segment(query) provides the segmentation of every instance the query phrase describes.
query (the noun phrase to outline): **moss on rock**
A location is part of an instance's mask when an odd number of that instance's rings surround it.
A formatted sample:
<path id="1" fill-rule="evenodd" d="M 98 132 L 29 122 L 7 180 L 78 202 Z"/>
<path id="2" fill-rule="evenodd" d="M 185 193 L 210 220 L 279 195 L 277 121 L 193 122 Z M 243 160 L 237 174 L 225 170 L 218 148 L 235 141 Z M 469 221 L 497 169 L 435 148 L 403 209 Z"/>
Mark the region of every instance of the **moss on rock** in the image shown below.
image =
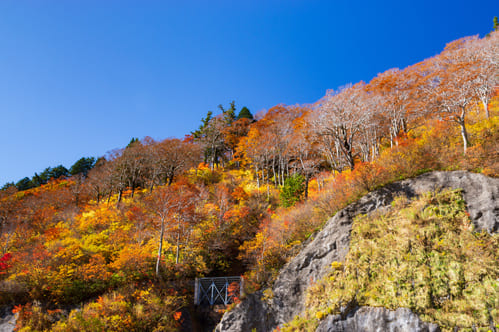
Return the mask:
<path id="1" fill-rule="evenodd" d="M 499 236 L 484 232 L 474 233 L 460 190 L 445 190 L 441 192 L 429 192 L 412 201 L 404 197 L 395 199 L 390 210 L 357 217 L 352 228 L 350 250 L 343 264 L 336 264 L 328 275 L 309 288 L 304 316 L 297 318 L 285 326 L 283 330 L 314 330 L 327 313 L 340 314 L 353 303 L 359 306 L 385 307 L 391 309 L 406 307 L 418 314 L 422 320 L 438 324 L 444 332 L 455 328 L 487 330 L 499 323 Z"/>

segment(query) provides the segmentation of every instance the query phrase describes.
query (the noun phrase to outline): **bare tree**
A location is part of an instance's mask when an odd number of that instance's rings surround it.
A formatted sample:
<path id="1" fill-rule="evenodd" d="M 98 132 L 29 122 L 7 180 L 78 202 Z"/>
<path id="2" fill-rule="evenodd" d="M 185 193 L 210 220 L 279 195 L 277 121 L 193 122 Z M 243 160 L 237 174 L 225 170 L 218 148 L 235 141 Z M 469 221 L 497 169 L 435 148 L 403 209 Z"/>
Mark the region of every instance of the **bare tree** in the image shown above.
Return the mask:
<path id="1" fill-rule="evenodd" d="M 184 185 L 180 185 L 176 187 L 172 186 L 162 187 L 158 188 L 152 195 L 148 197 L 148 205 L 152 213 L 159 219 L 160 231 L 158 242 L 158 251 L 155 272 L 158 277 L 163 248 L 163 243 L 165 232 L 169 234 L 175 243 L 176 251 L 175 255 L 177 264 L 179 263 L 181 242 L 184 237 L 188 236 L 192 228 L 192 225 L 195 220 L 197 198 L 198 196 L 192 188 Z"/>
<path id="2" fill-rule="evenodd" d="M 479 74 L 474 68 L 478 65 L 476 57 L 470 53 L 468 48 L 469 44 L 477 40 L 477 37 L 466 37 L 448 44 L 442 53 L 429 60 L 427 65 L 431 66 L 429 74 L 425 75 L 420 87 L 426 92 L 426 99 L 429 105 L 442 120 L 455 122 L 459 125 L 463 142 L 463 148 L 464 154 L 470 145 L 466 124 L 466 116 L 476 103 L 477 99 L 476 90 L 476 84 Z"/>
<path id="3" fill-rule="evenodd" d="M 154 142 L 151 138 L 146 138 L 145 142 L 148 149 L 147 156 L 147 167 L 148 171 L 147 175 L 150 190 L 153 190 L 154 186 L 165 183 L 171 185 L 175 177 L 179 174 L 193 167 L 197 166 L 201 160 L 201 146 L 194 142 L 188 142 L 184 140 L 173 138 L 166 139 L 160 142 Z"/>
<path id="4" fill-rule="evenodd" d="M 499 31 L 493 31 L 490 36 L 482 39 L 474 40 L 467 46 L 469 55 L 467 55 L 475 58 L 473 71 L 474 69 L 477 73 L 474 84 L 475 93 L 481 102 L 487 118 L 490 118 L 489 109 L 489 103 L 494 91 L 499 85 Z"/>
<path id="5" fill-rule="evenodd" d="M 341 157 L 338 170 L 346 166 L 353 170 L 355 163 L 355 159 L 358 154 L 358 138 L 361 131 L 364 130 L 372 119 L 372 115 L 365 102 L 367 97 L 364 83 L 359 83 L 353 86 L 348 86 L 337 91 L 330 90 L 324 98 L 318 102 L 315 114 L 312 120 L 316 132 L 319 137 L 326 137 L 320 141 L 327 143 L 322 147 L 328 149 L 328 158 Z M 332 164 L 338 163 L 335 160 Z"/>

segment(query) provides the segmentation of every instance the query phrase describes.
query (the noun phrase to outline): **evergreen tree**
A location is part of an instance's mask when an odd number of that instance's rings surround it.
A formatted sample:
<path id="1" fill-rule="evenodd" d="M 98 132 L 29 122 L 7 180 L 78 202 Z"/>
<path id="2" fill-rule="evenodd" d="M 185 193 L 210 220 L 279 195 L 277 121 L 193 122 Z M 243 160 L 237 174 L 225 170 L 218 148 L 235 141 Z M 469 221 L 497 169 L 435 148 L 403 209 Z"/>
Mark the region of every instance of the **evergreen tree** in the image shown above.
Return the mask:
<path id="1" fill-rule="evenodd" d="M 252 120 L 254 119 L 252 114 L 248 108 L 244 106 L 240 111 L 237 117 L 237 120 L 244 118 L 246 118 Z"/>
<path id="2" fill-rule="evenodd" d="M 129 143 L 126 147 L 127 148 L 131 147 L 133 145 L 138 142 L 139 142 L 139 139 L 137 138 L 132 137 L 131 141 Z"/>
<path id="3" fill-rule="evenodd" d="M 226 110 L 224 108 L 221 104 L 218 106 L 219 108 L 222 112 L 225 123 L 228 125 L 232 124 L 236 119 L 235 111 L 236 111 L 235 101 L 232 101 L 230 104 L 229 108 Z"/>
<path id="4" fill-rule="evenodd" d="M 15 186 L 14 182 L 8 182 L 4 184 L 0 190 L 6 190 L 11 187 L 15 187 Z"/>
<path id="5" fill-rule="evenodd" d="M 493 30 L 491 31 L 495 31 L 499 30 L 499 21 L 497 16 L 496 15 L 493 19 Z M 490 37 L 490 32 L 486 34 L 485 37 Z"/>
<path id="6" fill-rule="evenodd" d="M 212 114 L 214 114 L 210 111 L 208 111 L 206 117 L 201 119 L 202 124 L 200 125 L 198 129 L 192 132 L 191 133 L 194 138 L 197 139 L 201 138 L 203 136 L 203 132 L 204 132 L 212 118 Z"/>
<path id="7" fill-rule="evenodd" d="M 52 179 L 50 178 L 56 179 L 69 176 L 70 174 L 68 169 L 62 165 L 58 165 L 58 166 L 51 168 L 50 167 L 50 171 L 48 179 Z"/>
<path id="8" fill-rule="evenodd" d="M 28 177 L 25 177 L 17 182 L 15 185 L 18 190 L 21 191 L 29 189 L 35 187 L 35 186 L 32 182 Z"/>
<path id="9" fill-rule="evenodd" d="M 46 183 L 48 179 L 47 178 L 48 168 L 43 171 L 43 172 L 39 174 L 35 172 L 35 173 L 31 180 L 32 187 L 38 187 Z M 19 190 L 21 190 L 20 188 Z"/>
<path id="10" fill-rule="evenodd" d="M 38 175 L 36 172 L 31 181 L 34 185 L 35 186 L 39 186 L 45 184 L 51 179 L 56 179 L 61 177 L 65 177 L 69 176 L 69 171 L 63 165 L 59 165 L 55 167 L 48 167 L 41 173 Z"/>
<path id="11" fill-rule="evenodd" d="M 82 157 L 77 161 L 70 167 L 69 172 L 72 175 L 81 174 L 85 177 L 86 177 L 88 173 L 94 166 L 96 161 L 94 157 Z"/>

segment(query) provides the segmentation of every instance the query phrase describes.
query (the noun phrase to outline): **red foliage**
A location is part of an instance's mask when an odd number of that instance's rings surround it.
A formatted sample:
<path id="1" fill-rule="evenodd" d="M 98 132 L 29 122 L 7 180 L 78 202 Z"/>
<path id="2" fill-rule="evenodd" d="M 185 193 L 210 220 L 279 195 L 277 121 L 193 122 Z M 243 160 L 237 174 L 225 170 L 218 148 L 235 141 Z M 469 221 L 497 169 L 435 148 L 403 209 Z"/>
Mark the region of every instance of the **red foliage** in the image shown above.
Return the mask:
<path id="1" fill-rule="evenodd" d="M 12 255 L 9 253 L 7 253 L 0 257 L 0 270 L 0 274 L 4 274 L 6 272 L 1 272 L 3 270 L 5 270 L 11 267 L 12 266 L 6 263 L 12 258 Z"/>
<path id="2" fill-rule="evenodd" d="M 173 315 L 174 319 L 177 321 L 179 321 L 181 319 L 182 313 L 180 312 L 175 312 Z"/>

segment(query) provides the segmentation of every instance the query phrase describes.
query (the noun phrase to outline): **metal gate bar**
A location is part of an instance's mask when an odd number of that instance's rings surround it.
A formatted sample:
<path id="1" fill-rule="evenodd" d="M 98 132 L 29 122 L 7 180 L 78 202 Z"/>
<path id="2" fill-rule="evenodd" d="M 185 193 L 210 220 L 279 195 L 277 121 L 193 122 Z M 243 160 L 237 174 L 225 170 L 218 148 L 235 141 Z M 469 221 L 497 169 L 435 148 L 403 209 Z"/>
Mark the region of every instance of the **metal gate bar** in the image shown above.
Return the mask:
<path id="1" fill-rule="evenodd" d="M 196 305 L 208 305 L 212 306 L 216 304 L 222 304 L 227 305 L 231 303 L 242 294 L 242 279 L 238 276 L 234 276 L 232 277 L 225 277 L 203 278 L 196 278 L 195 283 L 195 292 L 194 301 Z"/>

